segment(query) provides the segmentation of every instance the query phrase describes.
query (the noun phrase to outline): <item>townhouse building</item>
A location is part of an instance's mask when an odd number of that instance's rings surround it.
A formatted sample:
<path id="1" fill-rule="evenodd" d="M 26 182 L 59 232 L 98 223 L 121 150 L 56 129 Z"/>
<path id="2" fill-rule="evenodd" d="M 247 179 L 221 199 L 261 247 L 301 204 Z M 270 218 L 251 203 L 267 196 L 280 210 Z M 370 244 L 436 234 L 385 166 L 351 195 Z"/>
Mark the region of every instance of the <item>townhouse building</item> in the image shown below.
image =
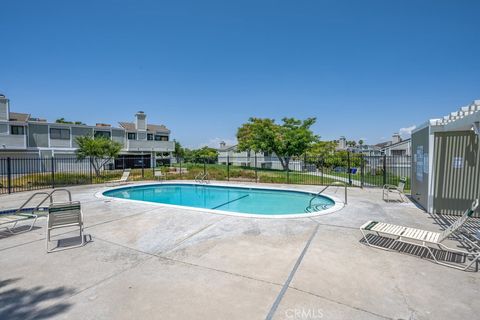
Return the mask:
<path id="1" fill-rule="evenodd" d="M 51 157 L 64 158 L 75 157 L 75 151 L 78 147 L 77 137 L 89 135 L 96 137 L 103 137 L 120 143 L 122 147 L 120 154 L 112 165 L 117 168 L 148 167 L 155 166 L 159 155 L 165 155 L 169 158 L 174 150 L 174 142 L 170 140 L 170 131 L 165 125 L 151 124 L 147 123 L 147 115 L 141 111 L 137 112 L 133 122 L 119 122 L 118 126 L 100 123 L 93 125 L 87 125 L 80 123 L 65 123 L 49 122 L 44 119 L 36 118 L 27 113 L 11 112 L 10 107 L 10 100 L 5 96 L 0 94 L 0 157 L 25 158 L 47 158 Z"/>

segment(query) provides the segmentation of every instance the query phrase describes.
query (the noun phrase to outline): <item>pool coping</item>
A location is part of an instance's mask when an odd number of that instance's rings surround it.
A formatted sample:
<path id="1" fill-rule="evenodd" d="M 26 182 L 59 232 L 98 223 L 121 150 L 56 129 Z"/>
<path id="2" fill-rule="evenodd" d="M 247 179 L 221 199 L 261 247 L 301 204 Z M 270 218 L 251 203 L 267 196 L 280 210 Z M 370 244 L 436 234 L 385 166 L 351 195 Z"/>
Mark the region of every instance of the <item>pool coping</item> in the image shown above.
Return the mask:
<path id="1" fill-rule="evenodd" d="M 267 215 L 243 213 L 222 210 L 201 208 L 153 202 L 139 200 L 127 199 L 105 196 L 103 193 L 107 191 L 140 186 L 176 184 L 195 185 L 202 185 L 223 187 L 246 188 L 264 190 L 290 191 L 295 192 L 313 194 L 314 192 L 304 189 L 266 186 L 262 186 L 246 184 L 231 184 L 215 182 L 206 184 L 192 181 L 181 181 L 174 180 L 166 182 L 160 182 L 132 183 L 111 187 L 106 187 L 94 194 L 96 198 L 104 200 L 125 202 L 147 204 L 155 205 L 160 207 L 169 208 L 185 209 L 207 213 L 238 217 L 249 218 L 274 219 L 293 219 L 317 217 L 334 213 L 339 211 L 344 208 L 345 203 L 336 197 L 322 194 L 322 196 L 331 199 L 335 204 L 330 208 L 320 211 L 308 213 L 300 213 L 276 215 Z"/>

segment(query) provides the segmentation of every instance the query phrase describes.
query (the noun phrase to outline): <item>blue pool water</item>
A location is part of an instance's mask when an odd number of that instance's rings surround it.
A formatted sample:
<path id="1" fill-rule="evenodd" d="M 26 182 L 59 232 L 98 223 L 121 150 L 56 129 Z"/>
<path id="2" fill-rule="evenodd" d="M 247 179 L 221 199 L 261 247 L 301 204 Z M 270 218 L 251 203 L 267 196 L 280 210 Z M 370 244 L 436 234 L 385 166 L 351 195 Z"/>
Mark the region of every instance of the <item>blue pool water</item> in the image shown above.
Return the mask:
<path id="1" fill-rule="evenodd" d="M 266 189 L 253 189 L 247 188 L 201 185 L 179 184 L 159 184 L 154 185 L 126 187 L 107 191 L 102 194 L 105 196 L 119 198 L 152 202 L 175 205 L 251 214 L 272 215 L 283 215 L 304 213 L 313 195 L 314 194 L 303 192 L 289 191 Z M 331 207 L 336 203 L 328 197 L 319 196 L 315 198 L 314 203 L 317 211 L 326 209 Z"/>

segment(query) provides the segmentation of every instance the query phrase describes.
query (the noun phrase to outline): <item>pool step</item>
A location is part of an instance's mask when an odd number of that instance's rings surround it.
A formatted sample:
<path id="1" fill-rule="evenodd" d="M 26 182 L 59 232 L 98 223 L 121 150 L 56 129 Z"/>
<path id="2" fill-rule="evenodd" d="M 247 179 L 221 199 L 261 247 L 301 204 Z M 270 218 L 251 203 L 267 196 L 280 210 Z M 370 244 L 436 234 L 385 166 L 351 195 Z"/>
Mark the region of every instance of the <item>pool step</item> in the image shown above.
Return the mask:
<path id="1" fill-rule="evenodd" d="M 305 208 L 305 212 L 309 213 L 314 212 L 325 210 L 329 208 L 329 205 L 327 204 L 313 204 Z"/>

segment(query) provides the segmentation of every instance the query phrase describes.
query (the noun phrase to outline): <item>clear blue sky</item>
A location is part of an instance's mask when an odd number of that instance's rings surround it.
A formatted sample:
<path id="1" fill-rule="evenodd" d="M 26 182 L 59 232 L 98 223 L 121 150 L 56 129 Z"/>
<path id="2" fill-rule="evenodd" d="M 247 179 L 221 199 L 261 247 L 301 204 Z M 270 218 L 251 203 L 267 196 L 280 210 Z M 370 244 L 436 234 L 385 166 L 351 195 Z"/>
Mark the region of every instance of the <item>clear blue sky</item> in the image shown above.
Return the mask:
<path id="1" fill-rule="evenodd" d="M 280 119 L 285 116 L 301 118 L 315 116 L 319 120 L 313 129 L 325 139 L 334 139 L 341 135 L 354 139 L 366 138 L 368 143 L 375 143 L 403 127 L 409 127 L 456 110 L 460 106 L 480 97 L 480 30 L 479 23 L 480 1 L 392 1 L 320 1 L 224 1 L 48 1 L 2 0 L 0 24 L 0 91 L 10 98 L 13 111 L 26 112 L 53 120 L 59 117 L 91 123 L 129 121 L 137 110 L 145 110 L 151 123 L 163 123 L 172 129 L 172 136 L 189 147 L 221 139 L 233 140 L 238 126 L 252 116 Z"/>

